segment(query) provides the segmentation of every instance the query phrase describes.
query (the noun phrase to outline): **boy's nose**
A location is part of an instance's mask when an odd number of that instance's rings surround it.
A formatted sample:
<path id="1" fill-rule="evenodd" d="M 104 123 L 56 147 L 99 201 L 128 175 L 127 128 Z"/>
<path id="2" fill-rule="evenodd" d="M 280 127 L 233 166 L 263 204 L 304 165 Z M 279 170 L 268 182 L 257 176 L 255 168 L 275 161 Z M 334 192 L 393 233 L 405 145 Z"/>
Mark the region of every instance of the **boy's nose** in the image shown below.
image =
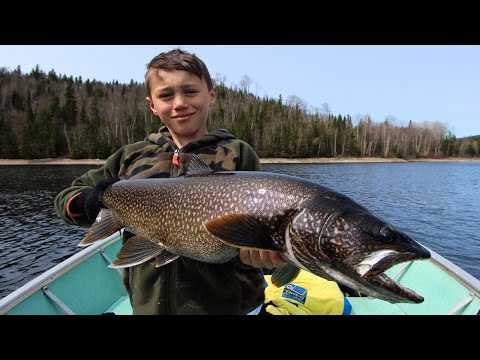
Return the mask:
<path id="1" fill-rule="evenodd" d="M 183 107 L 188 106 L 188 104 L 186 100 L 185 96 L 181 95 L 176 95 L 174 99 L 174 103 L 173 104 L 175 108 Z"/>

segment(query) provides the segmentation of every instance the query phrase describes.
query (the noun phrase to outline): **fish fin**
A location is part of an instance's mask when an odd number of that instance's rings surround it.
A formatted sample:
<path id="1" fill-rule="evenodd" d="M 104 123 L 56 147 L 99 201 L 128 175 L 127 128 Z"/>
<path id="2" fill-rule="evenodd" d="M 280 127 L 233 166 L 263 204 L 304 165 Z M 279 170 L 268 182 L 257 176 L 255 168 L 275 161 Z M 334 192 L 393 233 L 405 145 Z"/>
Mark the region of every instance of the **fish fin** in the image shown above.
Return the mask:
<path id="1" fill-rule="evenodd" d="M 276 270 L 275 270 L 271 277 L 272 284 L 273 284 L 278 287 L 284 286 L 288 283 L 293 281 L 298 276 L 300 272 L 300 268 L 290 264 L 288 264 Z"/>
<path id="2" fill-rule="evenodd" d="M 169 251 L 164 248 L 164 251 L 163 251 L 158 255 L 155 257 L 155 267 L 160 267 L 165 265 L 179 258 L 179 256 L 169 252 Z"/>
<path id="3" fill-rule="evenodd" d="M 136 235 L 127 240 L 127 241 L 121 248 L 115 260 L 108 266 L 111 268 L 122 268 L 129 267 L 141 264 L 167 251 L 163 246 L 155 243 L 143 237 Z"/>
<path id="4" fill-rule="evenodd" d="M 195 154 L 194 155 L 193 153 L 189 155 L 188 163 L 187 161 L 186 168 L 185 177 L 192 176 L 202 176 L 207 175 L 213 172 L 213 169 L 211 168 Z"/>
<path id="5" fill-rule="evenodd" d="M 234 175 L 234 172 L 230 171 L 220 171 L 214 170 L 207 164 L 203 161 L 195 154 L 189 154 L 189 158 L 186 165 L 185 177 L 206 176 L 214 175 L 219 176 Z"/>
<path id="6" fill-rule="evenodd" d="M 236 247 L 244 247 L 254 249 L 280 251 L 282 250 L 273 240 L 270 235 L 265 232 L 265 227 L 254 215 L 243 213 L 235 213 L 222 216 L 204 223 L 204 226 L 208 232 L 228 245 Z"/>
<path id="7" fill-rule="evenodd" d="M 113 234 L 117 231 L 123 228 L 123 226 L 114 216 L 111 210 L 106 208 L 102 208 L 99 213 L 95 221 L 91 227 L 86 235 L 78 245 L 79 246 L 87 246 L 97 241 L 102 240 Z"/>

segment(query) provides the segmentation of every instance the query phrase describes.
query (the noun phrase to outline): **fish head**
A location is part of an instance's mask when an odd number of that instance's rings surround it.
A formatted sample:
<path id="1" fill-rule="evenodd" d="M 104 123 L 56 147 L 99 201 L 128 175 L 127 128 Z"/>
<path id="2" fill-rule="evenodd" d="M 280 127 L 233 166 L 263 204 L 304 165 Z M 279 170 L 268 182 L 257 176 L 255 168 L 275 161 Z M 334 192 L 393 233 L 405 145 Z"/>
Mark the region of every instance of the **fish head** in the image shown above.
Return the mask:
<path id="1" fill-rule="evenodd" d="M 429 251 L 410 237 L 361 206 L 351 201 L 339 203 L 334 198 L 329 207 L 323 198 L 321 207 L 314 202 L 309 204 L 294 217 L 288 229 L 293 258 L 300 263 L 302 267 L 318 275 L 335 281 L 367 295 L 393 303 L 402 302 L 420 303 L 424 300 L 422 296 L 390 279 L 384 272 L 393 266 L 403 262 L 430 258 Z"/>

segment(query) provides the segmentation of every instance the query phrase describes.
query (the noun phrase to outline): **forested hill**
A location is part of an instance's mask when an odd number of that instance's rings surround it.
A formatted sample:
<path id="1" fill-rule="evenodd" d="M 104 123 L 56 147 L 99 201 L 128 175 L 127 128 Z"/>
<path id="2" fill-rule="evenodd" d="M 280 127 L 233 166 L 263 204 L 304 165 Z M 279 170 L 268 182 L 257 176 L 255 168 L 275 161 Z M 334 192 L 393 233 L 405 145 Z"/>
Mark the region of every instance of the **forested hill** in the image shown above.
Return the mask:
<path id="1" fill-rule="evenodd" d="M 56 74 L 53 70 L 45 74 L 38 66 L 27 75 L 18 68 L 12 71 L 0 67 L 0 158 L 22 158 L 29 159 L 59 157 L 82 158 L 105 158 L 122 145 L 144 139 L 147 134 L 157 131 L 161 125 L 158 119 L 151 114 L 146 102 L 144 84 L 131 81 L 130 84 L 108 83 Z M 292 95 L 287 99 L 260 98 L 249 91 L 249 81 L 244 81 L 242 86 L 229 88 L 221 80 L 217 80 L 217 102 L 211 112 L 208 125 L 209 129 L 226 128 L 253 146 L 260 157 L 314 157 L 361 156 L 400 157 L 404 158 L 457 156 L 478 157 L 480 136 L 458 139 L 448 131 L 444 124 L 436 122 L 412 123 L 402 126 L 387 120 L 375 123 L 368 116 L 353 123 L 350 115 L 334 115 L 329 113 L 326 103 L 322 110 L 309 108 L 302 99 Z"/>

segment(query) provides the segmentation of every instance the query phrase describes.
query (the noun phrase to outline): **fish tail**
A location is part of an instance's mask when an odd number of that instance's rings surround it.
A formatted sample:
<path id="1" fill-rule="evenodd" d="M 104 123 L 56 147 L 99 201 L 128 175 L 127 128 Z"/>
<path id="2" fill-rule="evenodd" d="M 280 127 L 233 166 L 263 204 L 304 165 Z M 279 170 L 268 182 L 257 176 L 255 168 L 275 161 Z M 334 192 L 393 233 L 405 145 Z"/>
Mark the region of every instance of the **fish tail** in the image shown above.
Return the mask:
<path id="1" fill-rule="evenodd" d="M 79 246 L 87 246 L 97 241 L 102 240 L 113 234 L 117 231 L 123 228 L 122 224 L 116 219 L 110 209 L 102 208 L 98 216 L 86 235 L 78 245 Z"/>

